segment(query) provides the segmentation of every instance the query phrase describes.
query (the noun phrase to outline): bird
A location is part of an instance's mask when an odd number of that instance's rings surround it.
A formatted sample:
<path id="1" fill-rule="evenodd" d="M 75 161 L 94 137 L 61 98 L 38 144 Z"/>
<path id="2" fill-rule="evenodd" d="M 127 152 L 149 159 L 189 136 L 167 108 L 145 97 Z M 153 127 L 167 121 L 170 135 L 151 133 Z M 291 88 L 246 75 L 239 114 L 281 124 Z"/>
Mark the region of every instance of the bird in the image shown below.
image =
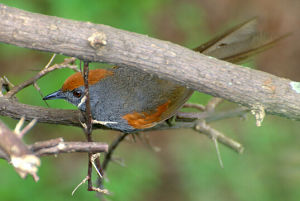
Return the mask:
<path id="1" fill-rule="evenodd" d="M 126 67 L 117 67 L 109 69 L 98 69 L 90 70 L 88 78 L 90 97 L 90 103 L 92 118 L 95 122 L 99 122 L 110 128 L 125 132 L 133 132 L 150 128 L 174 116 L 177 112 L 195 91 L 171 81 L 162 79 L 155 75 L 139 70 Z M 221 59 L 236 63 L 245 58 L 257 52 L 261 49 L 265 49 L 273 44 L 273 41 L 266 42 L 262 42 L 263 45 L 257 43 L 253 44 L 249 38 L 262 36 L 256 29 L 257 22 L 254 18 L 250 20 L 240 24 L 221 35 L 202 45 L 193 50 Z M 84 80 L 81 73 L 77 72 L 66 79 L 62 86 L 59 90 L 44 97 L 43 100 L 58 99 L 64 99 L 76 106 L 83 112 L 86 108 L 84 90 Z M 245 32 L 248 37 L 245 37 Z M 252 29 L 255 31 L 248 31 Z"/>
<path id="2" fill-rule="evenodd" d="M 177 110 L 185 103 L 192 94 L 193 90 L 187 88 L 174 83 L 174 82 L 161 79 L 154 75 L 150 75 L 145 72 L 123 67 L 118 67 L 110 69 L 98 69 L 90 70 L 88 79 L 90 95 L 90 102 L 92 118 L 99 122 L 104 122 L 107 127 L 127 132 L 149 128 L 154 126 L 158 123 L 167 119 L 174 115 Z M 84 81 L 81 73 L 77 72 L 66 79 L 61 89 L 44 97 L 44 100 L 55 99 L 64 99 L 78 107 L 80 111 L 85 111 L 86 105 L 82 101 L 84 98 Z"/>

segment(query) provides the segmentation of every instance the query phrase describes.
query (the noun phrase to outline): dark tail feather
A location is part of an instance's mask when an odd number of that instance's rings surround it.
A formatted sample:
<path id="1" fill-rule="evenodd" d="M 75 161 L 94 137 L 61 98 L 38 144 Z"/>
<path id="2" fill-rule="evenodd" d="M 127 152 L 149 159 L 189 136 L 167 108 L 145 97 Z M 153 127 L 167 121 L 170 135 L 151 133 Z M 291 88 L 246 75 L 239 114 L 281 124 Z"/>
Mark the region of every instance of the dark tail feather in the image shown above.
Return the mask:
<path id="1" fill-rule="evenodd" d="M 276 38 L 268 37 L 262 32 L 258 31 L 256 18 L 253 18 L 232 28 L 221 35 L 216 37 L 200 46 L 194 49 L 194 50 L 204 54 L 234 63 L 238 63 L 245 60 L 250 57 L 268 49 L 272 47 L 279 41 L 287 37 L 290 33 Z"/>

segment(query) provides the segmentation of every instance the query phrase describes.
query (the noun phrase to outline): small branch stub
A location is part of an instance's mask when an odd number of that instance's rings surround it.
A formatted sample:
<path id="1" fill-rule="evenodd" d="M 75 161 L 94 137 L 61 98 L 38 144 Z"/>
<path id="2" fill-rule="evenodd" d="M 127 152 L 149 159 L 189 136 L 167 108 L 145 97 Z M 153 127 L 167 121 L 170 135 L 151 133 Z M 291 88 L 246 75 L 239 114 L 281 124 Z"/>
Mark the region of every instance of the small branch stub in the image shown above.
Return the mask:
<path id="1" fill-rule="evenodd" d="M 258 104 L 259 105 L 254 105 L 251 110 L 251 113 L 255 116 L 256 122 L 256 126 L 259 127 L 260 127 L 265 116 L 265 111 L 263 106 Z"/>
<path id="2" fill-rule="evenodd" d="M 199 132 L 206 135 L 212 139 L 217 141 L 231 148 L 237 152 L 238 153 L 242 154 L 244 150 L 244 147 L 239 143 L 230 138 L 229 138 L 217 130 L 212 128 L 208 125 L 207 125 L 205 121 L 201 120 L 198 120 L 195 125 L 194 129 Z M 213 142 L 216 143 L 216 141 Z M 217 151 L 218 153 L 218 150 Z"/>
<path id="3" fill-rule="evenodd" d="M 106 45 L 107 43 L 107 41 L 106 34 L 102 32 L 96 32 L 92 34 L 88 39 L 90 45 L 95 49 L 97 49 L 101 47 Z"/>
<path id="4" fill-rule="evenodd" d="M 290 85 L 293 91 L 297 92 L 295 93 L 300 93 L 300 82 L 296 82 L 292 81 L 291 80 Z"/>

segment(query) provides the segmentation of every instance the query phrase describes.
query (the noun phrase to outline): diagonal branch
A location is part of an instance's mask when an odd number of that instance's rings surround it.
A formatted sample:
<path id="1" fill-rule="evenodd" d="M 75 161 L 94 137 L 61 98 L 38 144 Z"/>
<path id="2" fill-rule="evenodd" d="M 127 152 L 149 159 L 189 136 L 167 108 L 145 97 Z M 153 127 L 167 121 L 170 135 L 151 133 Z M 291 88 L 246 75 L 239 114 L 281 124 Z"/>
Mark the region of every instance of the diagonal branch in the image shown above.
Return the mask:
<path id="1" fill-rule="evenodd" d="M 104 25 L 98 25 L 87 22 L 81 22 L 27 12 L 0 4 L 0 42 L 17 45 L 18 46 L 73 56 L 86 61 L 97 62 L 104 62 L 143 70 L 147 72 L 156 74 L 163 78 L 172 80 L 195 90 L 199 91 L 234 102 L 244 105 L 251 109 L 260 108 L 268 113 L 282 116 L 293 119 L 300 120 L 300 84 L 296 82 L 256 70 L 246 68 L 200 54 L 188 49 L 172 43 L 155 39 L 147 36 L 117 29 Z"/>
<path id="2" fill-rule="evenodd" d="M 30 85 L 33 84 L 39 79 L 44 76 L 48 73 L 57 69 L 66 68 L 71 68 L 69 69 L 77 70 L 77 66 L 75 65 L 71 65 L 75 62 L 76 58 L 67 58 L 60 64 L 56 64 L 50 67 L 46 68 L 45 68 L 36 75 L 33 77 L 17 86 L 13 87 L 5 96 L 5 97 L 10 98 L 16 94 L 17 92 Z"/>

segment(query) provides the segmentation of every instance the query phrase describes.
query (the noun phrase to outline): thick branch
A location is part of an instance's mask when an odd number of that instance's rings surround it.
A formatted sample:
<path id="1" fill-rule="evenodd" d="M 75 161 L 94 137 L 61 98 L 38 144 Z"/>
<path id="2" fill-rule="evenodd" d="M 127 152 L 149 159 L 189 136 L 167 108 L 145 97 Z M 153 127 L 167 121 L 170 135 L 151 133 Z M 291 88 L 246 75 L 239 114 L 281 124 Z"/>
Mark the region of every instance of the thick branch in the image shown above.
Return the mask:
<path id="1" fill-rule="evenodd" d="M 261 108 L 269 113 L 283 116 L 294 119 L 300 120 L 300 90 L 299 84 L 286 79 L 281 78 L 256 70 L 246 68 L 213 58 L 209 57 L 172 43 L 151 38 L 147 36 L 129 32 L 102 25 L 98 25 L 87 22 L 81 22 L 27 12 L 0 4 L 0 41 L 6 43 L 28 48 L 58 53 L 79 58 L 83 60 L 97 62 L 104 62 L 123 66 L 127 66 L 139 69 L 156 74 L 163 78 L 175 81 L 186 86 L 196 90 L 232 101 L 246 106 L 250 108 Z"/>
<path id="2" fill-rule="evenodd" d="M 7 99 L 2 97 L 0 97 L 0 115 L 5 116 L 7 116 L 15 119 L 19 119 L 23 116 L 25 116 L 26 120 L 31 120 L 35 118 L 39 120 L 38 121 L 42 123 L 46 123 L 66 125 L 73 125 L 81 127 L 80 122 L 80 121 L 84 122 L 84 118 L 80 111 L 76 110 L 69 110 L 53 109 L 40 107 L 36 106 L 32 106 L 20 103 L 11 99 Z"/>

